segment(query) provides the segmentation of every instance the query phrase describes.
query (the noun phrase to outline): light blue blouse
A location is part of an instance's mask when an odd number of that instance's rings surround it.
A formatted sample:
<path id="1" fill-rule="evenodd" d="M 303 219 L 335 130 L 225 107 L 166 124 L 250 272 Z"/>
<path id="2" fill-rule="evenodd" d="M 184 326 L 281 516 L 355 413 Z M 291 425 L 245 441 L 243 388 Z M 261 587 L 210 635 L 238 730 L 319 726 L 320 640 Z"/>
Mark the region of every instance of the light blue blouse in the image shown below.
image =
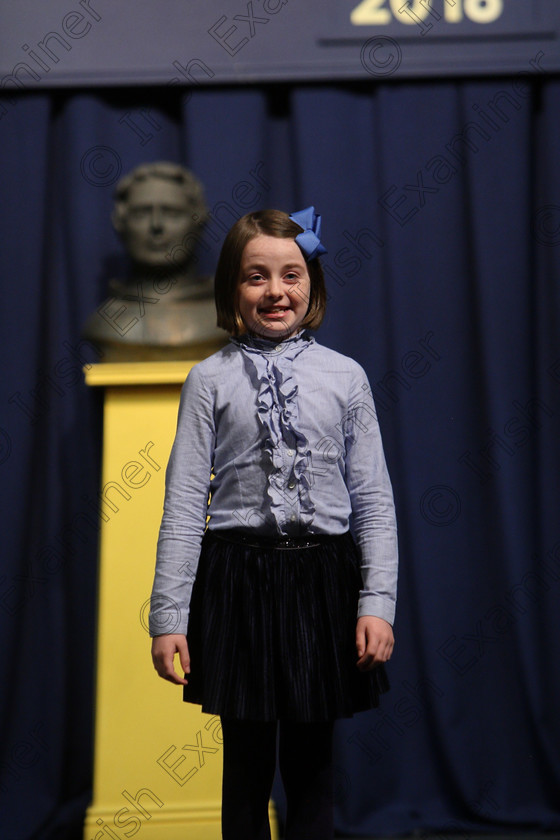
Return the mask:
<path id="1" fill-rule="evenodd" d="M 397 571 L 397 535 L 393 498 L 371 391 L 364 371 L 355 361 L 318 344 L 306 330 L 280 343 L 244 335 L 193 368 L 182 389 L 177 431 L 167 469 L 164 512 L 160 530 L 150 616 L 150 634 L 186 633 L 191 592 L 208 514 L 210 529 L 237 529 L 271 535 L 340 534 L 348 530 L 350 517 L 360 553 L 363 585 L 358 602 L 358 615 L 375 615 L 393 623 L 395 610 Z"/>

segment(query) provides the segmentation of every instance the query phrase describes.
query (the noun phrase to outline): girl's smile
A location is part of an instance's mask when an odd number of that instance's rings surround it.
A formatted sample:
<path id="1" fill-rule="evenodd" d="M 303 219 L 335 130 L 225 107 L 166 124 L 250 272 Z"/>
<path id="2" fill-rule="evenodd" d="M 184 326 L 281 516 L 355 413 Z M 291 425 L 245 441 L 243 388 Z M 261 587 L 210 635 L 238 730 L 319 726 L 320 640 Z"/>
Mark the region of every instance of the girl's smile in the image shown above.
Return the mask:
<path id="1" fill-rule="evenodd" d="M 248 242 L 242 254 L 238 291 L 238 304 L 239 312 L 249 332 L 268 338 L 282 340 L 291 336 L 299 330 L 309 307 L 310 280 L 305 260 L 299 247 L 294 240 L 263 235 L 259 235 Z"/>

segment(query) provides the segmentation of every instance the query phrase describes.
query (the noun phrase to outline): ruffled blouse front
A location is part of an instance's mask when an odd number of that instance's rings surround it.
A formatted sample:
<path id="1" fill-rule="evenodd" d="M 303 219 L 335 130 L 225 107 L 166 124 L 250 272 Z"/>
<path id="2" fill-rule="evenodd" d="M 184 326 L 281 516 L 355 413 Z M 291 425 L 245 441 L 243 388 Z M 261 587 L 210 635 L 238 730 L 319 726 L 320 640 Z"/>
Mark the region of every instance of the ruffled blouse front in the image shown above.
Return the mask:
<path id="1" fill-rule="evenodd" d="M 279 343 L 255 336 L 244 335 L 230 340 L 241 348 L 247 363 L 246 368 L 258 391 L 257 400 L 258 419 L 263 435 L 263 446 L 269 462 L 267 492 L 271 511 L 279 533 L 289 533 L 300 529 L 304 532 L 310 532 L 315 512 L 315 508 L 310 495 L 311 455 L 308 439 L 298 426 L 298 386 L 293 377 L 293 364 L 295 359 L 314 343 L 314 337 L 303 331 Z M 289 527 L 296 521 L 298 526 Z"/>

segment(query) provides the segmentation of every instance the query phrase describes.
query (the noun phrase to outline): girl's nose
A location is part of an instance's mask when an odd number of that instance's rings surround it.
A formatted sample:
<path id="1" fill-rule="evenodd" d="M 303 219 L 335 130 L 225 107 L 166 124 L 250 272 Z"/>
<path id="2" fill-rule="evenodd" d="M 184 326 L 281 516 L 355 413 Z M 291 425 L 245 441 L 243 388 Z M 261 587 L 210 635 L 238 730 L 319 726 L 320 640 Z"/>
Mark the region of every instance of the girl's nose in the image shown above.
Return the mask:
<path id="1" fill-rule="evenodd" d="M 282 284 L 280 278 L 275 277 L 271 277 L 267 286 L 267 295 L 271 297 L 281 297 L 283 293 Z"/>

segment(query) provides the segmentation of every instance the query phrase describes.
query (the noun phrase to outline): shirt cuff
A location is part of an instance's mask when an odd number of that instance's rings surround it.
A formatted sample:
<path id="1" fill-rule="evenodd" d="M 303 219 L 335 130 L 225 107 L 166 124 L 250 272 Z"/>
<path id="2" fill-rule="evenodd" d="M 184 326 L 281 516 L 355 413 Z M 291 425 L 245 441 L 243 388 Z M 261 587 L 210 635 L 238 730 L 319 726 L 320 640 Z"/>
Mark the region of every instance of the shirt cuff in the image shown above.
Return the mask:
<path id="1" fill-rule="evenodd" d="M 187 635 L 189 610 L 182 609 L 170 598 L 166 596 L 161 596 L 158 598 L 154 598 L 155 604 L 153 604 L 149 616 L 149 635 L 152 637 L 163 635 L 174 634 Z"/>
<path id="2" fill-rule="evenodd" d="M 374 593 L 370 593 L 361 591 L 359 596 L 357 617 L 368 616 L 372 616 L 381 618 L 388 622 L 392 626 L 394 622 L 396 605 L 394 601 L 388 599 Z"/>

